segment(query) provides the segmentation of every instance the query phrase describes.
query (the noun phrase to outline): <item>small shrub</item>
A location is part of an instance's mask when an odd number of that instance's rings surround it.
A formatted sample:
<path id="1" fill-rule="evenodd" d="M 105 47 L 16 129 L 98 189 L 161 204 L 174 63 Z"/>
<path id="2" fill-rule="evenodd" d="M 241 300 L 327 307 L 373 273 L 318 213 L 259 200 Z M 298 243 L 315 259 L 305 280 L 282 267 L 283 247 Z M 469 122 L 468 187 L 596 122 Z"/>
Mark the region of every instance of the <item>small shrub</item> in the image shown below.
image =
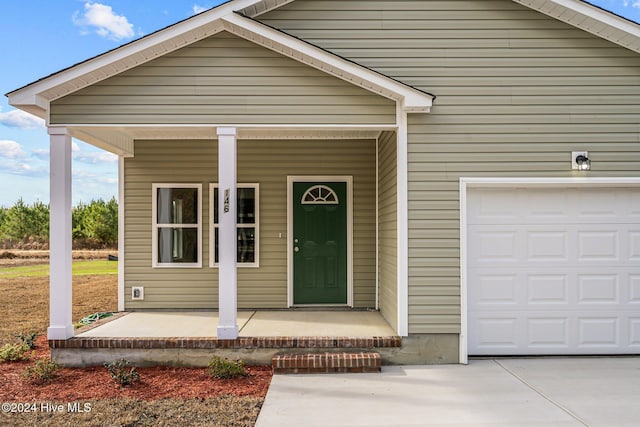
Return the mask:
<path id="1" fill-rule="evenodd" d="M 32 332 L 30 333 L 21 333 L 16 335 L 16 336 L 20 341 L 23 344 L 28 347 L 29 351 L 35 348 L 35 344 L 34 342 L 37 335 L 37 334 Z"/>
<path id="2" fill-rule="evenodd" d="M 0 348 L 0 362 L 12 362 L 16 361 L 27 360 L 28 358 L 27 351 L 28 353 L 29 348 L 26 344 L 23 343 L 19 344 L 6 344 Z"/>
<path id="3" fill-rule="evenodd" d="M 26 368 L 23 374 L 24 377 L 33 383 L 38 384 L 43 384 L 49 382 L 58 376 L 57 372 L 63 367 L 55 361 L 49 358 L 40 358 L 35 361 L 34 365 Z"/>
<path id="4" fill-rule="evenodd" d="M 224 379 L 229 379 L 247 376 L 244 363 L 242 360 L 232 361 L 228 359 L 219 357 L 214 355 L 208 365 L 209 369 L 209 373 L 213 378 Z"/>
<path id="5" fill-rule="evenodd" d="M 5 252 L 0 253 L 0 259 L 13 259 L 17 257 L 18 256 L 13 253 L 8 251 L 3 251 Z"/>
<path id="6" fill-rule="evenodd" d="M 135 383 L 140 382 L 140 375 L 135 367 L 128 368 L 130 362 L 125 359 L 121 359 L 114 362 L 108 363 L 103 364 L 109 371 L 111 377 L 116 383 L 123 387 L 126 386 L 131 385 Z"/>

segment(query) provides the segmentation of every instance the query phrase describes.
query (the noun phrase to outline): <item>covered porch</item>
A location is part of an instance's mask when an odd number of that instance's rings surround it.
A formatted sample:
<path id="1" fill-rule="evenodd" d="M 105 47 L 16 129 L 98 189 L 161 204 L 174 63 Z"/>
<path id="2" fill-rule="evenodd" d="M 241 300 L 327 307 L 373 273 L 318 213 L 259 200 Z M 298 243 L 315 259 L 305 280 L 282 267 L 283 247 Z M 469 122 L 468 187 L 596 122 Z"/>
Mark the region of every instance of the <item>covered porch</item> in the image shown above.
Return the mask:
<path id="1" fill-rule="evenodd" d="M 137 365 L 205 366 L 214 354 L 232 359 L 239 358 L 249 364 L 271 364 L 273 356 L 283 352 L 297 354 L 324 352 L 332 353 L 362 351 L 374 351 L 380 353 L 383 361 L 388 364 L 403 363 L 418 355 L 411 345 L 403 347 L 402 340 L 385 320 L 378 311 L 354 310 L 324 310 L 295 309 L 291 310 L 242 310 L 238 312 L 239 336 L 235 339 L 217 339 L 218 311 L 169 311 L 123 312 L 79 330 L 73 338 L 62 340 L 49 340 L 53 358 L 67 366 L 84 366 L 99 365 L 123 358 Z"/>
<path id="2" fill-rule="evenodd" d="M 377 311 L 326 310 L 241 310 L 236 314 L 239 330 L 239 338 L 256 337 L 376 337 L 396 336 L 395 332 Z M 76 338 L 137 338 L 180 337 L 189 338 L 216 337 L 216 327 L 219 321 L 219 311 L 149 311 L 144 312 L 127 312 L 87 330 L 76 334 Z"/>
<path id="3" fill-rule="evenodd" d="M 360 345 L 357 320 L 341 321 L 349 330 L 321 329 L 313 333 L 295 321 L 292 332 L 249 333 L 258 322 L 243 322 L 241 308 L 293 308 L 291 316 L 299 306 L 370 308 L 386 319 L 394 337 L 409 335 L 408 247 L 408 114 L 430 112 L 433 96 L 232 12 L 223 7 L 70 68 L 10 94 L 10 104 L 48 119 L 51 151 L 51 248 L 50 326 L 48 332 L 54 356 L 64 363 L 64 351 L 85 350 L 75 355 L 90 362 L 128 356 L 128 349 L 153 349 L 171 364 L 178 353 L 216 349 L 244 349 L 252 353 L 281 346 L 279 336 L 295 347 L 312 346 L 322 348 L 376 344 L 370 331 Z M 190 338 L 186 326 L 167 336 L 149 336 L 136 328 L 171 322 L 137 320 L 135 313 L 115 320 L 133 335 L 76 336 L 72 320 L 71 235 L 71 183 L 72 137 L 119 155 L 119 311 L 217 309 L 218 316 L 199 323 L 211 329 Z M 341 291 L 336 299 L 312 295 L 309 301 L 299 295 L 316 282 Z M 311 231 L 321 230 L 325 238 L 320 246 Z M 335 222 L 320 221 L 334 211 Z M 323 327 L 323 320 L 303 322 Z M 323 231 L 341 230 L 334 238 Z"/>

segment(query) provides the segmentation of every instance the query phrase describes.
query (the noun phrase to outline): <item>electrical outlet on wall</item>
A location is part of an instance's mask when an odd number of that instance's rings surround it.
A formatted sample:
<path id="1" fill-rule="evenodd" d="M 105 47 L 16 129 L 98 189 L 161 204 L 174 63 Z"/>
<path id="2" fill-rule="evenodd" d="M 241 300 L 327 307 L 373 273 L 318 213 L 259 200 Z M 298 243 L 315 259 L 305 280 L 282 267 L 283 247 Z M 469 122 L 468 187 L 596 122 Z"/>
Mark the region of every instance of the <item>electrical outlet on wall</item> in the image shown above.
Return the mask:
<path id="1" fill-rule="evenodd" d="M 132 288 L 131 299 L 134 300 L 144 300 L 144 287 L 139 286 L 135 286 L 133 287 Z"/>

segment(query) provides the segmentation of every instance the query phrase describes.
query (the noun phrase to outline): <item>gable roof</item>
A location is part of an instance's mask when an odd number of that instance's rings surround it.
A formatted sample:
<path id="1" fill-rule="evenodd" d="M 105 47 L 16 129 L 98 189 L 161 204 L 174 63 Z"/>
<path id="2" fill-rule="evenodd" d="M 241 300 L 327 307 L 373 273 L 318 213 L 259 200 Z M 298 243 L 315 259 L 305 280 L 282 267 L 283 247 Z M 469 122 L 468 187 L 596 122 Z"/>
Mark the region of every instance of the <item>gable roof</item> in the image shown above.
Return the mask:
<path id="1" fill-rule="evenodd" d="M 234 0 L 145 37 L 51 75 L 7 94 L 10 104 L 35 115 L 46 119 L 50 102 L 198 41 L 224 31 L 228 32 L 372 92 L 400 103 L 401 108 L 407 112 L 429 112 L 434 96 L 353 62 L 235 12 L 238 7 L 261 3 L 254 0 Z"/>
<path id="2" fill-rule="evenodd" d="M 399 102 L 406 112 L 428 112 L 431 106 L 434 96 L 421 91 L 275 29 L 250 19 L 296 0 L 231 0 L 219 6 L 108 52 L 51 75 L 7 94 L 10 104 L 40 117 L 46 118 L 50 102 L 151 60 L 223 31 L 227 31 L 375 93 Z M 512 0 L 518 3 L 550 16 L 636 52 L 640 52 L 640 26 L 632 22 L 580 0 Z"/>
<path id="3" fill-rule="evenodd" d="M 512 0 L 515 2 L 571 25 L 626 48 L 640 53 L 640 25 L 634 22 L 595 6 L 585 1 L 577 0 Z"/>
<path id="4" fill-rule="evenodd" d="M 637 23 L 603 9 L 583 0 L 511 0 L 517 3 L 564 22 L 602 38 L 629 49 L 640 53 L 640 25 Z M 296 0 L 259 0 L 238 10 L 244 14 L 253 18 L 292 2 Z"/>

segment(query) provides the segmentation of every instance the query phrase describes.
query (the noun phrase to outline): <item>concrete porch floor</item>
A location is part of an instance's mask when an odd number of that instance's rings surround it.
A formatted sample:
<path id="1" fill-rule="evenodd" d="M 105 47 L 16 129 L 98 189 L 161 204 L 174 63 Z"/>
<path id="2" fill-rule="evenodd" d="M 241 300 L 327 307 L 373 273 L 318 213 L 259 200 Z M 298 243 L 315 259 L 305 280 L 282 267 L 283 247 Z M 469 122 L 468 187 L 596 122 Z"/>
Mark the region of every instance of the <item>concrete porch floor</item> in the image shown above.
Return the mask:
<path id="1" fill-rule="evenodd" d="M 241 337 L 303 336 L 332 337 L 346 336 L 351 337 L 373 337 L 396 336 L 395 332 L 378 312 L 360 311 L 268 311 L 252 310 L 238 312 L 238 325 Z M 218 312 L 206 311 L 208 312 L 130 312 L 77 335 L 78 338 L 93 338 L 102 337 L 117 338 L 204 337 L 215 338 L 218 324 Z"/>
<path id="2" fill-rule="evenodd" d="M 349 352 L 379 352 L 383 364 L 457 363 L 458 338 L 452 334 L 450 341 L 434 340 L 432 335 L 400 337 L 378 312 L 351 310 L 316 310 L 294 309 L 290 310 L 245 310 L 238 313 L 239 338 L 232 340 L 217 339 L 218 313 L 213 311 L 134 312 L 116 314 L 113 318 L 104 319 L 91 326 L 78 331 L 76 336 L 65 340 L 49 340 L 52 357 L 65 366 L 97 366 L 123 358 L 139 366 L 165 365 L 170 366 L 207 366 L 213 354 L 232 359 L 240 358 L 249 364 L 271 364 L 274 355 Z"/>

